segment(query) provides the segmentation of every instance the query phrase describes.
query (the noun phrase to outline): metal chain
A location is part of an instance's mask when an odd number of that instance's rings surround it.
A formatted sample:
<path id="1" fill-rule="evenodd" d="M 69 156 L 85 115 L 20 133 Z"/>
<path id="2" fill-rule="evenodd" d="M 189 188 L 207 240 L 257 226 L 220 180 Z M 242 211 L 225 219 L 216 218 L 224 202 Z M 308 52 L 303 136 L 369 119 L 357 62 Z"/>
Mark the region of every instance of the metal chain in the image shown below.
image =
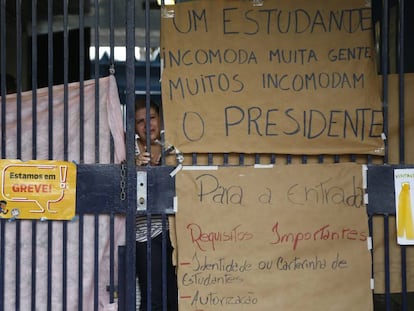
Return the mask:
<path id="1" fill-rule="evenodd" d="M 120 177 L 120 200 L 123 201 L 126 199 L 126 165 L 124 160 L 121 164 Z"/>

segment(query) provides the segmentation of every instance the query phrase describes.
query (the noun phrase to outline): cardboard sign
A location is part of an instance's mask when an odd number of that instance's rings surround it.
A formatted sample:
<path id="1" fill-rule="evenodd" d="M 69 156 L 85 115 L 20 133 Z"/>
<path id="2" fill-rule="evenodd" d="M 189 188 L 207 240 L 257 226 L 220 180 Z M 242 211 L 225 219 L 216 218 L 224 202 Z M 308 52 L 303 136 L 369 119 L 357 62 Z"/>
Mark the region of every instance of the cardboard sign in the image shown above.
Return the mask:
<path id="1" fill-rule="evenodd" d="M 254 153 L 310 154 L 341 154 L 345 153 L 382 155 L 384 151 L 382 138 L 383 124 L 380 91 L 373 58 L 371 9 L 365 0 L 340 1 L 221 1 L 191 1 L 168 7 L 168 14 L 163 15 L 161 28 L 162 96 L 167 140 L 183 152 L 231 152 Z"/>
<path id="2" fill-rule="evenodd" d="M 250 310 L 254 311 L 285 310 L 295 311 L 304 310 L 372 310 L 372 293 L 370 288 L 371 270 L 371 261 L 367 243 L 368 235 L 368 221 L 365 207 L 363 203 L 362 168 L 357 164 L 307 165 L 280 166 L 272 168 L 230 167 L 213 170 L 181 171 L 176 177 L 178 208 L 176 216 L 176 230 L 177 238 L 179 302 L 180 310 L 188 311 L 203 310 Z"/>
<path id="3" fill-rule="evenodd" d="M 62 161 L 52 161 L 36 160 L 25 162 L 17 160 L 0 160 L 1 179 L 0 190 L 0 218 L 7 218 L 30 219 L 45 219 L 49 220 L 53 219 L 66 220 L 72 219 L 75 215 L 76 197 L 76 166 L 74 163 Z"/>

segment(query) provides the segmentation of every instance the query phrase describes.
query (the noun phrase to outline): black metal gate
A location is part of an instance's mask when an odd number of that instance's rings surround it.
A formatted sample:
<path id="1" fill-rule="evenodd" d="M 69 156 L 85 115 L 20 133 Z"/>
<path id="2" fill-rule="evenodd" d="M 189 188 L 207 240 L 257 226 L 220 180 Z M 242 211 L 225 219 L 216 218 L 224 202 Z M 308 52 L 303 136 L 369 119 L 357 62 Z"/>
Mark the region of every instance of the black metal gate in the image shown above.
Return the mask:
<path id="1" fill-rule="evenodd" d="M 63 160 L 72 161 L 69 145 L 71 139 L 68 119 L 69 85 L 73 82 L 79 83 L 79 138 L 76 158 L 78 170 L 77 179 L 77 215 L 71 222 L 18 220 L 0 219 L 0 310 L 114 310 L 135 310 L 138 305 L 135 272 L 135 218 L 137 211 L 137 190 L 147 193 L 144 214 L 151 215 L 155 192 L 161 194 L 157 199 L 169 201 L 174 190 L 173 182 L 168 176 L 169 167 L 165 165 L 158 168 L 145 167 L 137 172 L 134 162 L 135 130 L 134 102 L 137 94 L 147 100 L 160 97 L 159 75 L 160 71 L 159 48 L 160 6 L 155 0 L 100 0 L 58 1 L 48 0 L 26 1 L 0 0 L 0 33 L 1 159 L 15 158 L 20 159 L 39 159 L 38 153 L 45 151 L 47 155 L 44 159 L 54 160 L 54 128 L 53 111 L 48 115 L 46 137 L 39 137 L 36 113 L 28 117 L 33 123 L 31 145 L 24 145 L 22 125 L 26 122 L 22 115 L 23 95 L 31 92 L 31 104 L 34 112 L 38 104 L 37 89 L 48 88 L 49 98 L 53 98 L 54 86 L 63 84 Z M 372 0 L 374 33 L 379 55 L 378 62 L 383 79 L 383 95 L 386 137 L 389 119 L 397 117 L 399 126 L 398 150 L 395 165 L 403 165 L 412 160 L 405 157 L 408 148 L 414 148 L 414 143 L 404 130 L 407 126 L 404 122 L 404 73 L 414 72 L 413 51 L 413 3 L 408 1 Z M 316 162 L 323 163 L 350 161 L 368 164 L 370 229 L 372 233 L 379 222 L 384 242 L 384 293 L 373 294 L 375 310 L 410 310 L 414 305 L 412 295 L 407 289 L 407 247 L 400 247 L 401 265 L 401 292 L 393 293 L 390 287 L 390 244 L 389 239 L 390 221 L 395 215 L 391 196 L 384 197 L 385 189 L 379 180 L 388 180 L 391 168 L 388 147 L 384 158 L 349 156 L 312 156 L 270 155 L 270 162 L 280 164 Z M 99 79 L 110 75 L 115 76 L 124 116 L 126 148 L 126 160 L 121 163 L 116 162 L 115 149 L 116 142 L 110 137 L 109 154 L 99 148 L 104 144 L 99 133 L 102 120 L 99 109 L 100 92 Z M 399 116 L 390 116 L 388 102 L 388 73 L 399 74 Z M 193 153 L 185 158 L 190 165 L 230 164 L 230 154 L 208 154 L 206 159 Z M 6 115 L 9 108 L 7 94 L 12 97 L 16 107 L 16 139 L 11 146 L 7 140 Z M 95 107 L 93 122 L 85 111 L 85 84 L 90 80 L 95 80 Z M 261 162 L 261 155 L 249 155 L 239 154 L 237 165 Z M 38 139 L 47 140 L 47 150 L 38 150 Z M 94 144 L 92 155 L 86 152 L 92 139 Z M 156 211 L 165 217 L 170 211 Z M 49 108 L 53 108 L 53 100 L 49 99 Z M 91 121 L 93 130 L 86 131 Z"/>

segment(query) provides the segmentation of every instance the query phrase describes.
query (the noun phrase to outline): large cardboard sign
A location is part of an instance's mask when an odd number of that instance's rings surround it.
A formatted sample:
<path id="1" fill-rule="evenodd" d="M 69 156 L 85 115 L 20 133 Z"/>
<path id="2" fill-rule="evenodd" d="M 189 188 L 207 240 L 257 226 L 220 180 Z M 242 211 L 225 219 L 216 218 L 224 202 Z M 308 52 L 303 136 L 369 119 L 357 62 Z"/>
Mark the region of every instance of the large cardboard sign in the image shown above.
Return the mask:
<path id="1" fill-rule="evenodd" d="M 371 9 L 365 0 L 333 1 L 207 1 L 184 2 L 168 8 L 168 14 L 162 16 L 161 40 L 162 78 L 162 92 L 167 140 L 184 152 L 226 152 L 304 154 L 340 154 L 345 153 L 382 155 L 384 151 L 382 138 L 383 124 L 380 91 L 373 59 Z"/>
<path id="2" fill-rule="evenodd" d="M 280 310 L 300 311 L 305 310 L 372 310 L 372 293 L 370 288 L 371 262 L 368 246 L 368 223 L 366 211 L 363 203 L 362 168 L 355 164 L 308 164 L 280 166 L 272 168 L 229 167 L 212 170 L 181 171 L 176 177 L 178 208 L 176 218 L 178 282 L 180 310 L 188 311 L 203 310 L 251 310 L 257 311 Z"/>

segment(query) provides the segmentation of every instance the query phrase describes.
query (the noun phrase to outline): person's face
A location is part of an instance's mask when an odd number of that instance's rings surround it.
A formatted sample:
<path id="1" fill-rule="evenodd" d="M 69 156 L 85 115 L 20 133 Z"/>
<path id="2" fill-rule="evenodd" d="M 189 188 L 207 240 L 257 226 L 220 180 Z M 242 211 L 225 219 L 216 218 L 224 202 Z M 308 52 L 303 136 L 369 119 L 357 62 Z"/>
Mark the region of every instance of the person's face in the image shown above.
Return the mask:
<path id="1" fill-rule="evenodd" d="M 135 113 L 135 130 L 138 135 L 143 143 L 145 144 L 146 142 L 146 128 L 147 124 L 146 115 L 146 110 L 147 109 L 143 108 L 138 110 Z M 159 139 L 160 131 L 160 120 L 159 116 L 156 111 L 152 108 L 150 110 L 150 134 L 151 142 L 153 142 L 157 139 Z"/>

